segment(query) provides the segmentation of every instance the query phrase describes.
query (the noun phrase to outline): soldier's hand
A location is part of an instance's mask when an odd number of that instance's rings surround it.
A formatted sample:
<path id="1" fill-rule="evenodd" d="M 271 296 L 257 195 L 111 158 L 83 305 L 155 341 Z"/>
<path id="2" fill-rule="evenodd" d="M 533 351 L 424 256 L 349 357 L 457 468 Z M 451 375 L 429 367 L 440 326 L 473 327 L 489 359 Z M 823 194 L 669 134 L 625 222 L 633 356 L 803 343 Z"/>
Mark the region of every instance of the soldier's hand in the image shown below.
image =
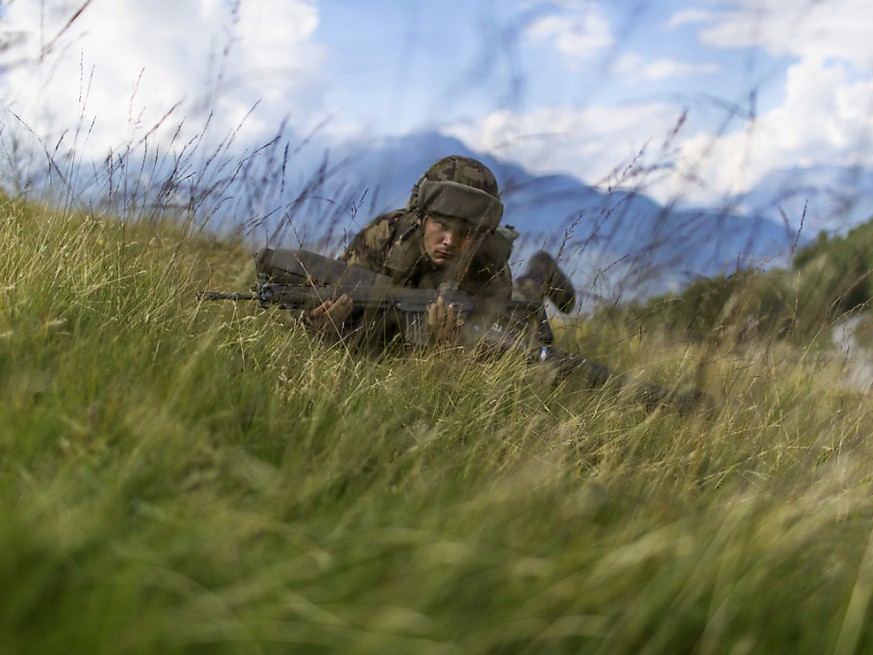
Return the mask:
<path id="1" fill-rule="evenodd" d="M 341 328 L 343 324 L 352 312 L 353 302 L 349 295 L 344 294 L 334 301 L 329 299 L 324 301 L 322 304 L 312 309 L 307 317 L 308 323 L 316 330 L 323 333 L 335 333 L 341 336 Z"/>
<path id="2" fill-rule="evenodd" d="M 437 300 L 429 306 L 428 311 L 427 322 L 430 329 L 432 341 L 439 343 L 445 343 L 457 339 L 461 327 L 464 323 L 460 308 L 452 304 L 447 303 L 442 296 L 438 296 Z"/>

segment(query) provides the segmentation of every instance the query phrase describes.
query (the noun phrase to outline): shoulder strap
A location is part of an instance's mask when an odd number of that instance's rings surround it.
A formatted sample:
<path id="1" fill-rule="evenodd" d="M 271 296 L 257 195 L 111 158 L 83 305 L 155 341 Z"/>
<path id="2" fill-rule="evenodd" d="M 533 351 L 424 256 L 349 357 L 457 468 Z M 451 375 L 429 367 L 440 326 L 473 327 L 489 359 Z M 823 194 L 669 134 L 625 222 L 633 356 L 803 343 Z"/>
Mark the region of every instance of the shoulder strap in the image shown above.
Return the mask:
<path id="1" fill-rule="evenodd" d="M 418 215 L 414 212 L 406 212 L 397 219 L 397 236 L 390 245 L 384 264 L 385 268 L 395 280 L 402 280 L 408 277 L 415 269 L 422 259 L 423 251 L 421 236 L 421 228 L 417 225 Z"/>

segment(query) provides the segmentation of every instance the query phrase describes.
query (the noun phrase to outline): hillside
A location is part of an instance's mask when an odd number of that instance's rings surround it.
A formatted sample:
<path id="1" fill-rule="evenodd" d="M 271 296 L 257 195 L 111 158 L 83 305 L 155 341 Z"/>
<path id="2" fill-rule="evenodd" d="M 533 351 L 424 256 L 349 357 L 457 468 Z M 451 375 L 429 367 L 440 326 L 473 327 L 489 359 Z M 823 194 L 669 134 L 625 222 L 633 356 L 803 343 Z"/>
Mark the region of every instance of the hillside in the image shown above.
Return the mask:
<path id="1" fill-rule="evenodd" d="M 815 234 L 822 230 L 841 234 L 870 219 L 870 208 L 873 204 L 873 170 L 858 164 L 848 167 L 820 165 L 773 170 L 745 194 L 734 199 L 735 204 L 747 213 L 778 218 L 784 215 L 796 229 L 802 217 L 807 234 Z"/>
<path id="2" fill-rule="evenodd" d="M 614 390 L 550 385 L 548 372 L 511 359 L 486 364 L 457 351 L 370 361 L 322 345 L 284 314 L 244 304 L 198 303 L 193 293 L 200 288 L 245 289 L 254 276 L 247 248 L 169 220 L 144 222 L 71 214 L 4 198 L 0 205 L 0 537 L 0 627 L 4 653 L 570 653 L 785 652 L 867 652 L 873 645 L 869 603 L 873 415 L 868 397 L 840 390 L 841 361 L 807 356 L 806 347 L 781 341 L 694 344 L 629 322 L 564 324 L 562 339 L 568 349 L 579 343 L 609 364 L 664 384 L 702 387 L 716 400 L 711 413 L 682 417 L 662 408 L 650 413 Z"/>
<path id="3" fill-rule="evenodd" d="M 873 284 L 870 273 L 873 268 L 873 220 L 855 226 L 844 235 L 819 233 L 818 239 L 798 250 L 788 269 L 750 270 L 699 280 L 678 293 L 657 297 L 630 310 L 635 319 L 652 329 L 660 328 L 700 340 L 710 340 L 727 331 L 731 340 L 753 331 L 759 338 L 784 337 L 801 346 L 816 340 L 825 347 L 830 346 L 830 336 L 835 324 L 852 316 L 863 319 L 873 299 Z"/>

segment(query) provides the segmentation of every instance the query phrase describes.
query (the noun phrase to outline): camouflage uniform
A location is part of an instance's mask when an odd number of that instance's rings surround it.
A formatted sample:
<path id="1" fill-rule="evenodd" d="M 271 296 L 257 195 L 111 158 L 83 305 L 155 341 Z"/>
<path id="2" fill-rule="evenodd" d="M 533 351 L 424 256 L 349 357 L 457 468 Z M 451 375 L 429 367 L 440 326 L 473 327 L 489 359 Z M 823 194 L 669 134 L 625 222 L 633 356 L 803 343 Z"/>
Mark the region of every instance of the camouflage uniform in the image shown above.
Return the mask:
<path id="1" fill-rule="evenodd" d="M 391 277 L 398 286 L 422 289 L 457 288 L 481 300 L 507 300 L 512 297 L 540 301 L 545 297 L 551 298 L 562 311 L 569 311 L 575 299 L 575 292 L 569 280 L 546 252 L 537 253 L 532 259 L 530 267 L 513 288 L 509 259 L 513 241 L 519 235 L 511 227 L 499 225 L 503 209 L 495 176 L 485 165 L 470 158 L 454 155 L 440 159 L 425 172 L 414 186 L 407 206 L 376 217 L 355 236 L 340 258 L 344 261 Z M 436 266 L 426 252 L 424 240 L 424 221 L 428 215 L 458 218 L 472 229 L 472 238 L 456 261 L 444 266 Z M 377 348 L 395 339 L 401 332 L 398 317 L 384 314 L 368 315 L 358 307 L 344 326 L 345 337 L 356 331 L 365 342 Z"/>
<path id="2" fill-rule="evenodd" d="M 429 168 L 416 184 L 406 208 L 392 211 L 375 218 L 357 234 L 341 256 L 342 260 L 392 277 L 399 286 L 427 289 L 436 289 L 445 283 L 454 286 L 475 296 L 507 299 L 511 296 L 512 284 L 509 262 L 513 233 L 504 228 L 483 229 L 475 235 L 475 241 L 468 246 L 469 253 L 462 263 L 462 267 L 436 267 L 424 250 L 423 233 L 424 208 L 419 206 L 419 190 L 424 182 L 452 182 L 483 191 L 499 202 L 498 185 L 491 171 L 477 160 L 459 156 L 450 156 L 441 159 Z"/>
<path id="3" fill-rule="evenodd" d="M 457 288 L 479 299 L 510 299 L 512 292 L 512 281 L 509 262 L 514 232 L 498 225 L 502 212 L 497 182 L 490 170 L 478 161 L 460 156 L 448 156 L 437 161 L 422 175 L 414 186 L 407 206 L 376 217 L 355 236 L 341 256 L 341 260 L 391 277 L 398 286 L 422 289 Z M 473 205 L 484 202 L 486 211 L 480 215 L 473 211 L 458 212 L 458 217 L 473 228 L 472 238 L 456 261 L 444 266 L 435 265 L 424 248 L 424 221 L 427 215 L 438 215 L 433 206 L 440 208 L 439 199 L 433 202 L 431 188 L 440 185 L 463 195 L 465 191 L 473 194 Z M 390 312 L 368 314 L 357 307 L 344 326 L 343 332 L 346 338 L 357 332 L 360 344 L 380 351 L 386 343 L 398 340 L 401 330 L 399 323 L 403 317 Z M 442 209 L 450 211 L 443 202 Z"/>

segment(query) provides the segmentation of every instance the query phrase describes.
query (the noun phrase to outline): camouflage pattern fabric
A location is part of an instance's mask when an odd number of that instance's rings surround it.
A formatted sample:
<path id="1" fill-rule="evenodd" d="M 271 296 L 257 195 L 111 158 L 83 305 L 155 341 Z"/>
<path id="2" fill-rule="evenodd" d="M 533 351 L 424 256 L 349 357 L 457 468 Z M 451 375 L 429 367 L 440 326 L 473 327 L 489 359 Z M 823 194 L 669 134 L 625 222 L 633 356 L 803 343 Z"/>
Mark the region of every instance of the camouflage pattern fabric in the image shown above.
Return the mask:
<path id="1" fill-rule="evenodd" d="M 398 286 L 422 289 L 437 289 L 450 276 L 450 271 L 435 267 L 424 250 L 423 231 L 419 223 L 419 213 L 415 211 L 397 210 L 376 217 L 357 234 L 340 257 L 342 261 L 392 277 Z M 353 339 L 359 348 L 375 353 L 396 347 L 402 347 L 403 317 L 395 312 L 368 312 L 356 308 L 343 328 L 344 337 Z M 475 258 L 457 286 L 473 296 L 510 299 L 512 289 L 510 269 L 507 261 L 491 261 L 483 254 Z M 493 232 L 489 238 L 498 236 Z"/>
<path id="2" fill-rule="evenodd" d="M 485 165 L 478 161 L 470 158 L 456 155 L 452 155 L 439 160 L 426 170 L 414 187 L 407 207 L 408 211 L 418 209 L 418 187 L 423 180 L 460 183 L 485 192 L 499 201 L 499 189 L 496 179 L 491 171 Z"/>
<path id="3" fill-rule="evenodd" d="M 345 261 L 394 278 L 398 285 L 419 288 L 438 288 L 451 272 L 439 270 L 431 264 L 424 250 L 420 222 L 424 218 L 419 207 L 419 188 L 423 182 L 451 182 L 463 184 L 487 193 L 499 201 L 498 184 L 492 172 L 481 162 L 467 157 L 452 155 L 436 161 L 415 183 L 406 210 L 397 210 L 376 217 L 357 234 L 340 258 Z M 571 281 L 547 252 L 541 250 L 533 255 L 524 274 L 513 284 L 508 262 L 513 242 L 518 235 L 510 226 L 501 226 L 482 236 L 469 265 L 457 281 L 460 288 L 474 295 L 480 294 L 500 298 L 516 298 L 541 301 L 550 298 L 561 312 L 571 312 L 575 304 L 575 290 Z"/>
<path id="4" fill-rule="evenodd" d="M 453 270 L 436 268 L 425 253 L 423 242 L 423 231 L 418 224 L 419 215 L 415 212 L 396 210 L 375 218 L 357 234 L 341 256 L 340 260 L 377 272 L 391 276 L 399 286 L 428 289 L 435 289 L 452 277 Z M 499 241 L 506 238 L 497 232 L 489 232 L 480 237 L 481 243 L 471 245 L 476 251 L 467 270 L 462 272 L 456 281 L 459 288 L 475 296 L 507 299 L 511 296 L 512 281 L 508 260 L 509 250 Z"/>
<path id="5" fill-rule="evenodd" d="M 368 224 L 356 235 L 340 257 L 342 261 L 381 273 L 385 272 L 385 262 L 391 245 L 398 235 L 398 226 L 399 220 L 405 212 L 401 211 L 395 211 L 377 217 Z"/>
<path id="6" fill-rule="evenodd" d="M 478 235 L 478 241 L 469 245 L 468 256 L 462 258 L 465 269 L 460 271 L 434 265 L 425 251 L 422 225 L 425 217 L 419 205 L 419 189 L 423 182 L 455 182 L 483 191 L 499 202 L 499 192 L 496 178 L 484 164 L 469 158 L 453 155 L 439 160 L 423 174 L 413 188 L 407 207 L 378 216 L 368 223 L 352 240 L 341 256 L 340 260 L 392 277 L 398 286 L 435 290 L 447 281 L 477 298 L 508 300 L 512 296 L 541 301 L 545 295 L 551 298 L 563 309 L 571 307 L 576 296 L 569 280 L 550 258 L 535 257 L 534 265 L 514 293 L 509 261 L 513 240 L 519 235 L 511 227 L 503 226 L 485 231 Z M 349 322 L 353 330 L 363 325 L 369 325 L 366 341 L 383 344 L 396 339 L 400 328 L 387 317 L 365 317 L 359 312 Z M 378 333 L 378 340 L 372 338 L 374 332 Z"/>
<path id="7" fill-rule="evenodd" d="M 433 265 L 424 249 L 422 223 L 425 217 L 418 205 L 419 187 L 424 182 L 454 182 L 485 192 L 499 202 L 499 191 L 496 179 L 491 171 L 479 161 L 458 155 L 450 155 L 439 160 L 429 167 L 414 185 L 406 209 L 400 209 L 376 217 L 355 236 L 340 258 L 348 263 L 391 276 L 399 286 L 418 288 L 437 288 L 444 282 L 453 281 L 463 290 L 471 294 L 508 299 L 511 295 L 512 281 L 508 262 L 510 249 L 504 242 L 506 238 L 500 231 L 489 231 L 479 236 L 479 242 L 471 245 L 473 256 L 466 259 L 464 271 L 441 269 Z"/>

